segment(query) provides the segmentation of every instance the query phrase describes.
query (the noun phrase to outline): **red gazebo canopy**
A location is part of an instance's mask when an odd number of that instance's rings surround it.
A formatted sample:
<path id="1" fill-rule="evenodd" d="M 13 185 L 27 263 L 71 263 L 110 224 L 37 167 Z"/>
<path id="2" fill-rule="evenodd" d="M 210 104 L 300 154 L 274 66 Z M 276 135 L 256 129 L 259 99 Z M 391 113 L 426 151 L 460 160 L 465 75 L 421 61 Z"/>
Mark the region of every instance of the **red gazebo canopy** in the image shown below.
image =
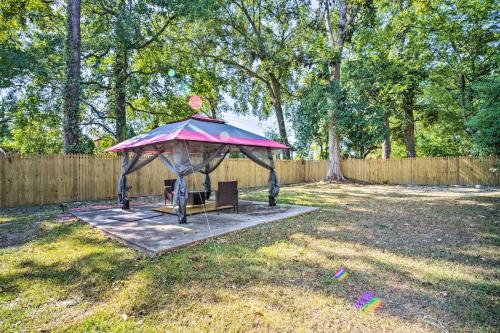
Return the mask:
<path id="1" fill-rule="evenodd" d="M 117 144 L 107 149 L 106 152 L 122 152 L 140 147 L 145 147 L 175 141 L 186 141 L 201 142 L 215 144 L 221 144 L 235 146 L 244 146 L 256 148 L 287 149 L 291 148 L 280 143 L 250 132 L 225 123 L 225 121 L 215 119 L 200 115 L 195 115 L 180 121 L 168 123 L 143 134 L 134 137 Z"/>

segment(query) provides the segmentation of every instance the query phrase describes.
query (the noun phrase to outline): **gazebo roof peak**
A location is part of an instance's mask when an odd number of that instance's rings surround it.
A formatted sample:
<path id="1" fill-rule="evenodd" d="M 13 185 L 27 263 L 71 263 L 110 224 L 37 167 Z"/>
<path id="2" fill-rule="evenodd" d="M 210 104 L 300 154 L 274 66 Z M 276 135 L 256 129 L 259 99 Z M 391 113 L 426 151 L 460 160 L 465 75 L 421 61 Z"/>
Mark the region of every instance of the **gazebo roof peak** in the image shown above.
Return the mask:
<path id="1" fill-rule="evenodd" d="M 222 123 L 222 124 L 226 123 L 224 120 L 213 118 L 206 116 L 202 114 L 195 114 L 190 117 L 190 119 L 193 119 L 201 121 L 211 122 L 218 123 Z"/>

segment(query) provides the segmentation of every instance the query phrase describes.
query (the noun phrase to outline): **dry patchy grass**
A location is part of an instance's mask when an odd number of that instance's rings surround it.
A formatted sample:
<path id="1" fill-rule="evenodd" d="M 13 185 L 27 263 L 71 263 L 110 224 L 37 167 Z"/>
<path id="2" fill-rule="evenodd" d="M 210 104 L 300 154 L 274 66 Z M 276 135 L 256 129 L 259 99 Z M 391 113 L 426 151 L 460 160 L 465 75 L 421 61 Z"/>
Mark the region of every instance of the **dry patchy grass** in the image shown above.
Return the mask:
<path id="1" fill-rule="evenodd" d="M 194 331 L 233 332 L 269 331 L 284 332 L 368 332 L 393 331 L 438 332 L 437 321 L 450 331 L 497 331 L 499 326 L 499 202 L 500 193 L 494 189 L 471 189 L 457 188 L 307 184 L 281 188 L 280 201 L 321 206 L 321 211 L 248 229 L 151 259 L 105 238 L 97 231 L 79 222 L 55 223 L 56 207 L 7 210 L 0 217 L 0 331 L 52 330 L 57 331 L 161 331 L 184 332 Z M 384 301 L 382 309 L 374 314 L 361 315 L 352 305 L 360 294 L 369 289 Z M 340 284 L 331 278 L 341 266 L 352 274 Z M 266 199 L 265 190 L 243 193 L 245 199 Z"/>

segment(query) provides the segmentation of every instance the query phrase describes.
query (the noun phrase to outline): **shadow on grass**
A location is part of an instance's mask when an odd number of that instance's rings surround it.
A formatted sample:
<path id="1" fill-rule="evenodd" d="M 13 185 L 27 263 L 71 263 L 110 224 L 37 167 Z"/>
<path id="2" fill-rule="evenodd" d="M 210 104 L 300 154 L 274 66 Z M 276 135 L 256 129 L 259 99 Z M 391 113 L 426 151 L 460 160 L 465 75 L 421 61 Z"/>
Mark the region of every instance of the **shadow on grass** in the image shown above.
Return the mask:
<path id="1" fill-rule="evenodd" d="M 258 282 L 278 286 L 287 285 L 291 275 L 294 281 L 300 280 L 295 287 L 332 291 L 352 304 L 363 291 L 375 290 L 388 302 L 383 311 L 397 317 L 412 320 L 421 320 L 426 313 L 438 314 L 454 328 L 493 327 L 499 325 L 497 301 L 498 280 L 488 281 L 492 275 L 482 270 L 494 270 L 498 266 L 498 261 L 461 254 L 457 250 L 476 244 L 494 244 L 486 237 L 478 237 L 477 229 L 468 229 L 469 225 L 460 220 L 465 216 L 474 217 L 479 212 L 489 211 L 490 207 L 479 207 L 473 204 L 467 207 L 456 201 L 427 199 L 416 195 L 417 200 L 408 199 L 403 208 L 408 208 L 406 217 L 414 224 L 410 230 L 397 224 L 401 217 L 398 210 L 389 222 L 380 223 L 380 212 L 325 211 L 315 214 L 314 220 L 300 226 L 294 225 L 300 218 L 270 226 L 260 226 L 250 231 L 243 231 L 232 237 L 239 245 L 233 251 L 229 245 L 223 245 L 221 251 L 224 257 L 222 264 L 214 259 L 215 253 L 203 258 L 203 266 L 194 265 L 188 261 L 180 261 L 176 270 L 183 273 L 177 277 L 168 268 L 169 255 L 159 260 L 166 265 L 159 271 L 169 276 L 167 285 L 161 285 L 165 293 L 171 292 L 169 285 L 190 284 L 203 284 L 205 288 L 214 289 L 221 288 L 218 279 L 223 278 L 227 283 L 245 286 Z M 416 262 L 422 265 L 433 264 L 437 270 L 441 262 L 447 263 L 443 270 L 448 270 L 444 277 L 435 276 L 430 279 L 413 274 L 411 268 L 379 260 L 369 256 L 357 256 L 356 260 L 371 268 L 370 273 L 358 268 L 350 268 L 351 278 L 348 288 L 332 288 L 331 276 L 335 273 L 335 269 L 324 267 L 318 263 L 303 261 L 298 262 L 276 259 L 270 266 L 266 265 L 266 259 L 255 255 L 256 251 L 264 247 L 271 247 L 281 242 L 294 243 L 293 235 L 298 232 L 305 233 L 315 240 L 342 241 L 354 246 L 364 246 L 377 252 L 391 254 L 406 262 L 404 266 Z M 340 226 L 340 230 L 318 233 L 317 225 L 325 225 L 325 218 L 329 218 L 333 225 Z M 453 275 L 453 269 L 464 267 L 475 276 L 468 278 Z M 422 200 L 433 201 L 436 205 L 432 213 L 422 208 Z M 495 204 L 498 200 L 489 198 L 474 198 L 475 203 Z M 441 221 L 435 221 L 436 217 L 443 218 L 443 213 L 445 218 L 450 218 L 448 226 L 440 225 Z M 220 265 L 224 273 L 221 278 L 218 271 L 212 268 Z M 302 279 L 303 271 L 313 272 L 308 278 Z M 193 252 L 207 253 L 206 247 L 202 247 Z M 492 224 L 483 224 L 478 227 L 490 229 Z M 388 213 L 390 218 L 391 207 L 385 207 Z M 366 225 L 360 225 L 367 220 L 371 221 Z M 322 253 L 327 259 L 329 253 Z M 247 259 L 241 260 L 239 254 Z M 416 213 L 419 218 L 412 218 Z M 482 220 L 472 221 L 477 224 Z M 356 222 L 350 223 L 347 218 Z M 436 240 L 441 236 L 443 240 Z"/>
<path id="2" fill-rule="evenodd" d="M 0 249 L 5 248 L 20 246 L 34 239 L 39 235 L 42 228 L 42 224 L 46 217 L 36 218 L 35 219 L 31 216 L 24 216 L 13 216 L 5 219 L 6 222 L 0 224 Z"/>
<path id="3" fill-rule="evenodd" d="M 8 299 L 15 299 L 26 287 L 35 286 L 40 287 L 48 292 L 52 289 L 62 291 L 66 294 L 76 294 L 84 300 L 95 302 L 103 299 L 114 281 L 125 279 L 136 269 L 137 259 L 141 256 L 97 234 L 87 226 L 80 222 L 53 223 L 46 223 L 51 227 L 39 229 L 37 238 L 29 243 L 28 248 L 22 248 L 19 257 L 10 250 L 2 255 L 9 260 L 9 269 L 4 269 L 0 276 L 0 285 Z"/>
<path id="4" fill-rule="evenodd" d="M 91 233 L 89 227 L 78 223 L 62 224 L 42 232 L 33 244 L 40 252 L 15 262 L 12 271 L 0 274 L 0 285 L 5 286 L 12 297 L 18 296 L 29 283 L 43 282 L 48 287 L 65 289 L 68 294 L 78 294 L 93 304 L 109 300 L 108 306 L 118 304 L 129 316 L 156 318 L 168 307 L 189 310 L 189 305 L 208 296 L 206 307 L 223 301 L 219 294 L 233 290 L 237 295 L 241 290 L 265 285 L 270 290 L 288 288 L 301 293 L 319 293 L 341 299 L 344 304 L 352 304 L 363 291 L 372 290 L 386 302 L 382 312 L 404 320 L 417 321 L 428 311 L 439 314 L 443 321 L 458 329 L 498 326 L 497 281 L 487 281 L 482 270 L 469 280 L 461 276 L 453 277 L 452 267 L 442 267 L 449 271 L 442 277 L 438 276 L 427 278 L 422 267 L 411 267 L 413 262 L 423 267 L 428 264 L 457 263 L 469 270 L 496 269 L 497 262 L 461 254 L 457 251 L 472 244 L 496 244 L 486 237 L 478 237 L 477 232 L 483 230 L 493 235 L 499 231 L 489 217 L 481 226 L 476 218 L 472 221 L 479 229 L 469 229 L 463 218 L 491 211 L 488 205 L 495 204 L 495 200 L 474 198 L 466 207 L 446 200 L 438 201 L 430 212 L 422 203 L 437 202 L 430 199 L 420 197 L 404 202 L 383 198 L 384 209 L 366 210 L 366 204 L 359 200 L 345 209 L 334 208 L 331 203 L 323 204 L 328 207 L 312 214 L 263 225 L 182 249 L 153 259 L 146 258 Z M 77 252 L 79 247 L 83 248 L 81 255 L 62 252 L 60 260 L 51 259 L 45 262 L 39 258 L 46 253 L 70 248 Z M 352 255 L 337 252 L 341 246 L 356 249 L 362 247 L 382 256 L 360 254 Z M 331 278 L 339 267 L 345 267 L 351 274 L 344 284 L 338 284 Z M 289 193 L 282 200 L 321 201 L 314 195 Z M 250 296 L 266 304 L 273 304 L 277 299 L 265 292 L 256 291 Z M 137 289 L 114 290 L 115 281 L 123 281 L 124 285 L 138 284 Z M 281 252 L 281 246 L 292 246 L 293 255 L 287 256 Z M 401 264 L 385 260 L 383 254 L 397 257 Z M 358 195 L 343 194 L 342 200 L 360 199 Z M 283 298 L 282 311 L 293 311 Z M 275 255 L 266 254 L 263 249 L 274 250 Z M 381 202 L 368 196 L 363 199 Z M 409 229 L 402 221 L 410 222 Z M 297 240 L 297 234 L 305 236 Z M 80 322 L 69 323 L 78 326 Z"/>
<path id="5" fill-rule="evenodd" d="M 127 304 L 129 316 L 157 316 L 167 307 L 174 304 L 176 308 L 189 308 L 195 296 L 185 291 L 194 286 L 211 295 L 208 302 L 220 302 L 218 294 L 231 288 L 242 290 L 258 285 L 266 285 L 272 290 L 278 288 L 287 288 L 307 292 L 329 293 L 332 297 L 342 299 L 345 303 L 353 304 L 358 296 L 365 291 L 372 290 L 387 303 L 382 312 L 407 320 L 414 321 L 421 320 L 428 309 L 441 315 L 443 320 L 456 327 L 490 325 L 494 326 L 498 324 L 495 314 L 496 308 L 490 299 L 495 296 L 497 286 L 492 282 L 472 282 L 461 279 L 435 281 L 431 283 L 415 276 L 397 265 L 375 260 L 369 257 L 358 257 L 364 264 L 373 268 L 381 273 L 374 273 L 347 267 L 351 274 L 345 286 L 338 285 L 331 277 L 335 274 L 336 269 L 325 267 L 313 261 L 287 260 L 256 255 L 260 248 L 271 247 L 280 242 L 293 243 L 292 235 L 298 230 L 292 225 L 298 221 L 291 220 L 280 226 L 280 231 L 274 234 L 271 240 L 267 240 L 268 232 L 277 228 L 259 226 L 254 230 L 244 232 L 236 237 L 227 237 L 235 243 L 228 244 L 208 243 L 185 249 L 173 254 L 168 254 L 160 258 L 152 259 L 151 264 L 140 272 L 144 279 L 143 292 Z M 275 298 L 265 293 L 257 293 L 251 296 L 267 304 L 276 302 Z M 405 284 L 407 288 L 399 288 L 393 284 L 394 279 Z M 181 289 L 190 297 L 181 297 Z M 385 275 L 392 277 L 385 279 Z"/>

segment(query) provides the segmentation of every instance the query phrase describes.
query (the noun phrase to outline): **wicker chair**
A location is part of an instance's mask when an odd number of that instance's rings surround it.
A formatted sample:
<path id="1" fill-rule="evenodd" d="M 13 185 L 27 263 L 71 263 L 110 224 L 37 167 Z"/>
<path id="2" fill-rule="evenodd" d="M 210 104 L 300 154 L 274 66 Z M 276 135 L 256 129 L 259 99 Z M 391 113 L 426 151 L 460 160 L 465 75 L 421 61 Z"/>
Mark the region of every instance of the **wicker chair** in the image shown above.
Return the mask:
<path id="1" fill-rule="evenodd" d="M 164 192 L 165 206 L 167 203 L 167 198 L 173 204 L 174 188 L 176 180 L 177 179 L 165 179 L 164 182 Z"/>
<path id="2" fill-rule="evenodd" d="M 226 182 L 218 182 L 218 189 L 216 192 L 216 205 L 217 213 L 219 213 L 219 208 L 225 206 L 233 206 L 236 212 L 239 213 L 238 208 L 238 190 L 237 181 L 228 181 Z"/>

